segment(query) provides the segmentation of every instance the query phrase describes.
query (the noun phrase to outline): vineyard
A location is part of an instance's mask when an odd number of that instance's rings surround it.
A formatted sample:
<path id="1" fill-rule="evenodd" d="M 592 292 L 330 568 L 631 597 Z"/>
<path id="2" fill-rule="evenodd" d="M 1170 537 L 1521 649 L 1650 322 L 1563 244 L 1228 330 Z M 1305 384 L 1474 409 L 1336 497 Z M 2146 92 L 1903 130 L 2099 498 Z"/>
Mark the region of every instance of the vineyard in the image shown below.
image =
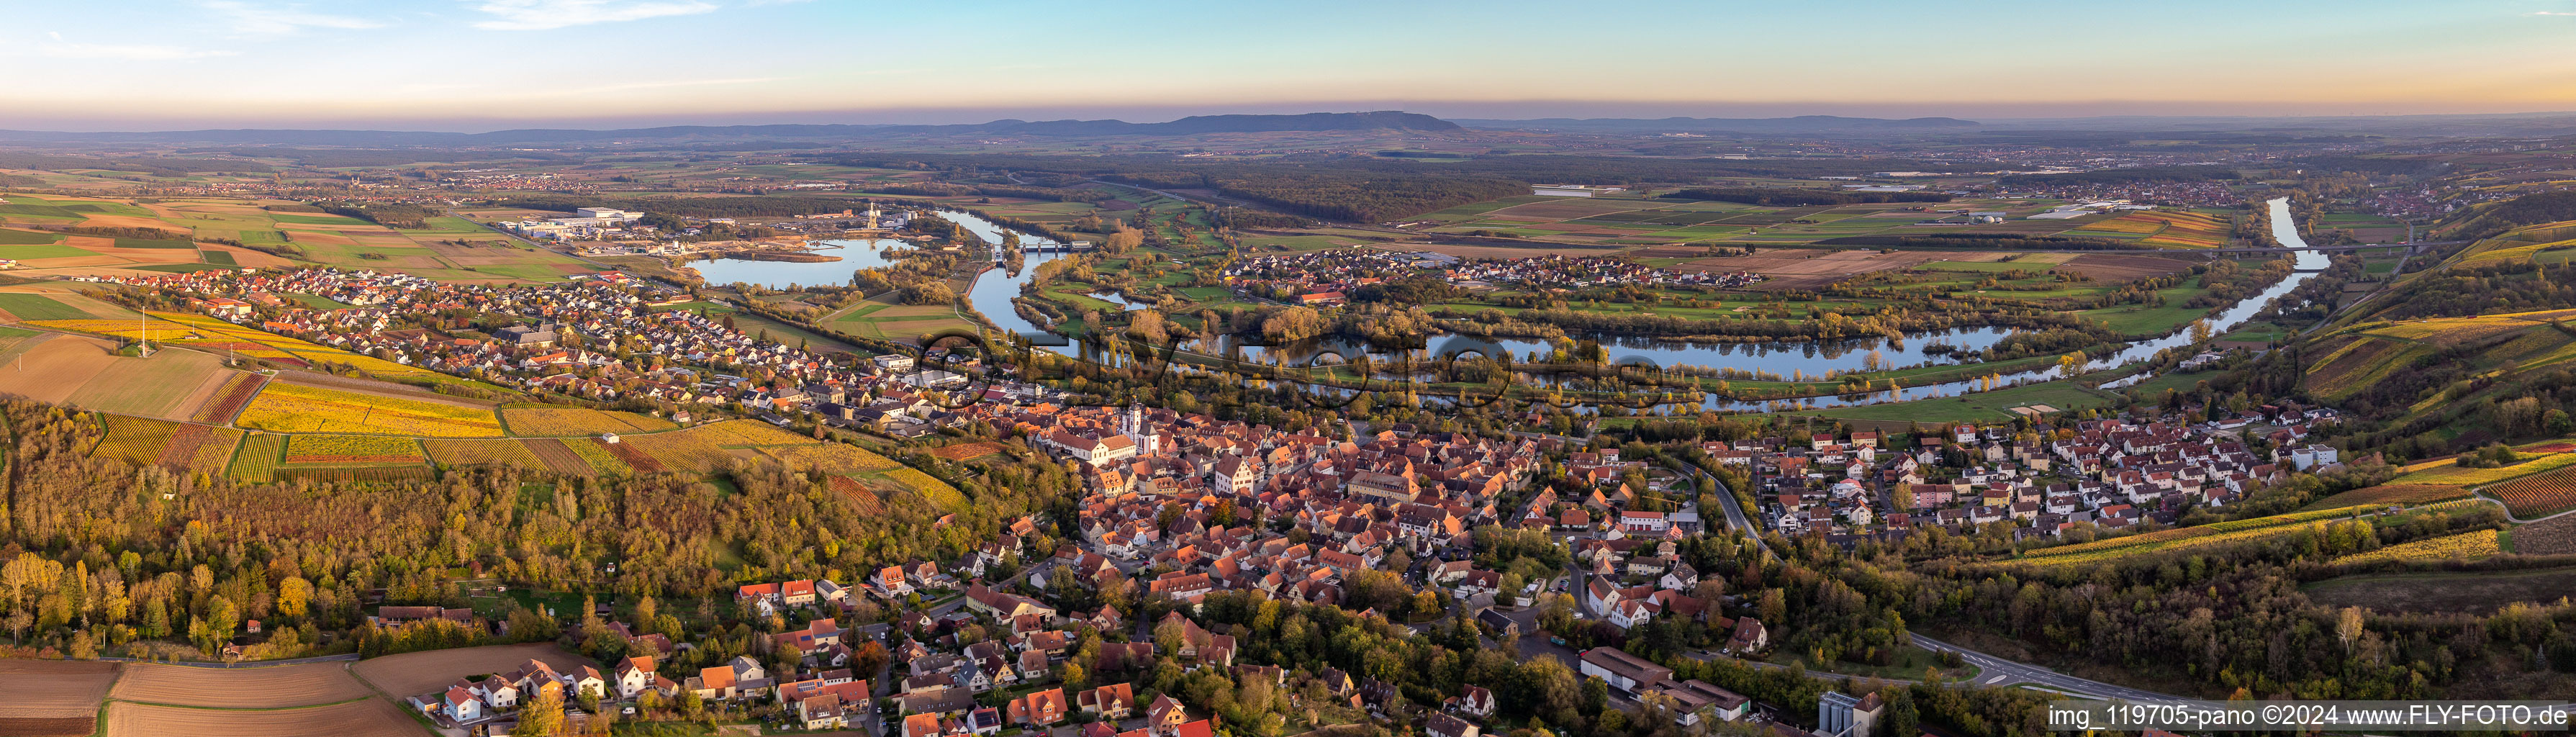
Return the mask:
<path id="1" fill-rule="evenodd" d="M 2195 527 L 2171 529 L 2032 551 L 2017 562 L 2045 565 L 2072 565 L 2093 562 L 2113 557 L 2176 550 L 2251 539 L 2304 529 L 2302 523 L 2345 517 L 2372 507 L 2342 507 L 2209 524 Z"/>
<path id="2" fill-rule="evenodd" d="M 149 464 L 158 462 L 179 426 L 172 422 L 119 415 L 105 415 L 107 435 L 92 452 L 93 457 L 115 458 L 138 464 Z"/>
<path id="3" fill-rule="evenodd" d="M 2529 460 L 2511 465 L 2495 468 L 2470 468 L 2457 466 L 2456 463 L 2411 472 L 2393 481 L 2402 484 L 2439 484 L 2472 486 L 2496 483 L 2576 465 L 2576 453 L 2556 453 L 2552 454 L 2520 453 Z"/>
<path id="4" fill-rule="evenodd" d="M 676 429 L 677 425 L 668 421 L 627 412 L 605 411 L 581 408 L 509 408 L 501 410 L 502 420 L 512 434 L 529 437 L 583 437 L 610 433 L 655 432 Z"/>
<path id="5" fill-rule="evenodd" d="M 439 464 L 458 466 L 498 465 L 533 470 L 550 470 L 554 467 L 542 459 L 521 441 L 508 439 L 430 439 L 423 442 L 430 459 Z"/>
<path id="6" fill-rule="evenodd" d="M 2576 507 L 2576 466 L 2529 475 L 2489 487 L 2485 491 L 2500 501 L 2517 517 L 2526 518 L 2549 514 Z M 2576 454 L 2561 454 L 2553 457 L 2576 458 Z"/>
<path id="7" fill-rule="evenodd" d="M 407 438 L 353 435 L 295 435 L 289 441 L 284 455 L 286 463 L 349 464 L 390 463 L 419 463 L 424 459 L 420 442 Z"/>
<path id="8" fill-rule="evenodd" d="M 180 425 L 156 462 L 164 466 L 177 467 L 212 473 L 220 473 L 229 462 L 243 435 L 239 430 L 195 424 Z"/>
<path id="9" fill-rule="evenodd" d="M 609 444 L 596 440 L 585 441 L 601 448 L 613 456 L 618 465 L 626 466 L 636 473 L 661 473 L 670 470 L 669 466 L 654 455 L 630 443 Z"/>
<path id="10" fill-rule="evenodd" d="M 266 483 L 274 480 L 274 473 L 285 448 L 287 436 L 258 433 L 253 433 L 243 439 L 228 472 L 234 480 L 249 483 Z"/>
<path id="11" fill-rule="evenodd" d="M 502 437 L 500 422 L 492 411 L 433 402 L 292 384 L 271 383 L 242 413 L 236 424 L 244 428 L 286 432 L 331 432 L 439 437 Z"/>
<path id="12" fill-rule="evenodd" d="M 557 441 L 585 463 L 587 467 L 600 474 L 615 476 L 636 474 L 637 469 L 596 439 Z"/>
<path id="13" fill-rule="evenodd" d="M 702 434 L 715 445 L 728 447 L 751 446 L 815 444 L 819 441 L 752 420 L 733 420 L 692 428 L 689 433 Z"/>
<path id="14" fill-rule="evenodd" d="M 254 374 L 242 373 L 232 377 L 192 414 L 191 419 L 197 422 L 213 424 L 227 424 L 249 403 L 261 387 L 264 378 Z"/>
<path id="15" fill-rule="evenodd" d="M 425 466 L 379 467 L 280 468 L 274 472 L 278 481 L 290 481 L 305 480 L 313 481 L 386 483 L 408 481 L 429 481 L 435 478 L 434 470 Z"/>
<path id="16" fill-rule="evenodd" d="M 2408 506 L 2466 498 L 2470 494 L 2464 487 L 2438 484 L 2389 484 L 2352 490 L 2333 495 L 2309 504 L 2302 509 L 2319 510 L 2358 506 Z"/>
<path id="17" fill-rule="evenodd" d="M 2488 529 L 2461 534 L 2423 539 L 2336 558 L 2329 564 L 2338 565 L 2387 561 L 2473 559 L 2488 557 L 2500 553 L 2499 531 Z"/>
<path id="18" fill-rule="evenodd" d="M 900 464 L 870 451 L 845 444 L 830 443 L 762 448 L 761 452 L 796 470 L 814 469 L 833 474 L 850 474 L 897 468 Z"/>

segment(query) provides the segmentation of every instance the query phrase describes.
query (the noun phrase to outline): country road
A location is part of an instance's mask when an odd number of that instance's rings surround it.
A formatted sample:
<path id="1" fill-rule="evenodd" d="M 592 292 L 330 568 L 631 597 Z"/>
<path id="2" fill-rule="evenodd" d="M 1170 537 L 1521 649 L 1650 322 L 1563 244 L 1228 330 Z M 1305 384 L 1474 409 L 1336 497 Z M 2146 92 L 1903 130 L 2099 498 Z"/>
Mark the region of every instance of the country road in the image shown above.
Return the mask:
<path id="1" fill-rule="evenodd" d="M 1941 641 L 1916 633 L 1908 633 L 1912 644 L 1928 650 L 1957 653 L 1964 661 L 1978 667 L 1977 685 L 2002 687 L 2020 685 L 2092 698 L 2138 701 L 2181 701 L 2183 697 L 2103 683 L 2058 673 L 2041 666 L 2004 659 Z"/>

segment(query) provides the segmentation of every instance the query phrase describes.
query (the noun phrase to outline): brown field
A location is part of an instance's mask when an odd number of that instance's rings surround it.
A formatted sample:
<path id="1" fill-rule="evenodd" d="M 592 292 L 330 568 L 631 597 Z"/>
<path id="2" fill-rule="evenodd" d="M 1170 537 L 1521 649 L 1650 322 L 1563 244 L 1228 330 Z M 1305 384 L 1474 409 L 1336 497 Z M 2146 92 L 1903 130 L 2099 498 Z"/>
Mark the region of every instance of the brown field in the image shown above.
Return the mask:
<path id="1" fill-rule="evenodd" d="M 1976 254 L 1901 251 L 1888 253 L 1866 250 L 1823 251 L 1774 249 L 1749 256 L 1706 258 L 1677 265 L 1677 269 L 1719 271 L 1752 271 L 1772 277 L 1754 288 L 1768 290 L 1809 289 L 1822 287 L 1857 275 L 1890 269 L 1908 268 L 1936 260 L 1964 260 Z"/>
<path id="2" fill-rule="evenodd" d="M 978 442 L 949 445 L 931 450 L 933 456 L 952 461 L 958 461 L 987 456 L 1003 452 L 1003 447 L 997 443 L 989 442 Z"/>
<path id="3" fill-rule="evenodd" d="M 2576 588 L 2576 568 L 2546 568 L 2497 572 L 2444 572 L 2364 575 L 2333 578 L 2303 587 L 2312 601 L 2334 607 L 2358 606 L 2383 612 L 2427 612 L 2489 614 L 2510 601 L 2555 602 Z"/>
<path id="4" fill-rule="evenodd" d="M 6 708 L 0 708 L 0 734 L 31 737 L 90 735 L 94 730 L 96 712 L 117 676 L 117 664 L 87 661 L 0 660 L 0 693 L 7 693 Z"/>
<path id="5" fill-rule="evenodd" d="M 216 669 L 141 663 L 129 664 L 110 694 L 117 700 L 169 705 L 232 708 L 284 708 L 334 703 L 369 696 L 372 692 L 350 675 L 344 662 L 328 662 L 261 668 Z"/>
<path id="6" fill-rule="evenodd" d="M 419 724 L 393 704 L 381 698 L 368 698 L 347 703 L 307 708 L 271 710 L 228 710 L 176 707 L 117 702 L 107 710 L 105 737 L 163 737 L 169 735 L 223 737 L 419 737 L 427 733 Z"/>
<path id="7" fill-rule="evenodd" d="M 531 659 L 541 660 L 561 670 L 574 671 L 593 664 L 581 656 L 567 652 L 550 643 L 493 646 L 416 652 L 363 660 L 352 668 L 355 674 L 384 692 L 399 697 L 419 694 L 442 688 L 460 678 L 509 671 Z"/>
<path id="8" fill-rule="evenodd" d="M 2099 281 L 2126 281 L 2178 273 L 2189 269 L 2192 264 L 2182 260 L 2149 256 L 2097 254 L 2085 254 L 2063 263 L 2066 267 L 2090 276 Z"/>
<path id="9" fill-rule="evenodd" d="M 2576 554 L 2576 514 L 2566 514 L 2514 528 L 2512 535 L 2513 552 L 2528 555 L 2565 555 Z"/>
<path id="10" fill-rule="evenodd" d="M 63 403 L 84 384 L 116 361 L 114 344 L 104 340 L 79 336 L 55 335 L 31 340 L 11 366 L 0 367 L 0 394 L 17 395 L 35 401 L 57 404 Z"/>

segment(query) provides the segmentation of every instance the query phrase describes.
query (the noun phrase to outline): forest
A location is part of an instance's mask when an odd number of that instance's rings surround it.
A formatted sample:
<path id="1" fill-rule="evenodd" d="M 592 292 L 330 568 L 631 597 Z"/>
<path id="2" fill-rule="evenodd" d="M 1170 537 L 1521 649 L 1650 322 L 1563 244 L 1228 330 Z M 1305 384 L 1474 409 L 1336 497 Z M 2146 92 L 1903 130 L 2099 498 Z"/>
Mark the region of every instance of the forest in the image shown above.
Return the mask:
<path id="1" fill-rule="evenodd" d="M 397 229 L 429 229 L 428 219 L 442 214 L 439 210 L 417 204 L 374 202 L 317 202 L 313 205 L 327 213 L 364 220 Z"/>
<path id="2" fill-rule="evenodd" d="M 0 614 L 17 646 L 104 650 L 141 639 L 183 636 L 201 648 L 230 638 L 245 618 L 336 632 L 359 626 L 361 603 L 466 605 L 456 580 L 480 576 L 543 590 L 690 597 L 721 595 L 739 582 L 828 577 L 854 581 L 860 572 L 913 559 L 953 560 L 1023 516 L 1069 516 L 1078 481 L 1052 464 L 1003 464 L 978 477 L 940 470 L 972 498 L 964 509 L 946 509 L 901 494 L 863 511 L 821 477 L 745 462 L 706 480 L 671 474 L 612 480 L 495 470 L 460 470 L 418 482 L 241 484 L 211 476 L 88 456 L 104 432 L 97 416 L 13 400 L 0 406 L 9 426 L 7 516 L 0 520 Z M 925 455 L 898 452 L 898 458 L 938 469 Z M 952 512 L 954 524 L 932 524 Z"/>
<path id="3" fill-rule="evenodd" d="M 2499 203 L 2471 209 L 2454 216 L 2458 224 L 2450 228 L 2449 233 L 2455 239 L 2472 240 L 2492 237 L 2521 226 L 2576 219 L 2576 191 L 2555 191 L 2526 195 Z"/>

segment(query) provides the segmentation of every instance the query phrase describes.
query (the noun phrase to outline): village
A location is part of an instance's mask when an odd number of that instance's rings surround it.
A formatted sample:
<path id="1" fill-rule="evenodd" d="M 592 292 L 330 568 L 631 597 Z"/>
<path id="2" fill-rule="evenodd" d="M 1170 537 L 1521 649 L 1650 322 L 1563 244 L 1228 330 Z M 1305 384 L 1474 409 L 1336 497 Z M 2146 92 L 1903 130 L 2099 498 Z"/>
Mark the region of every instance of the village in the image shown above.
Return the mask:
<path id="1" fill-rule="evenodd" d="M 1936 525 L 1955 533 L 2008 522 L 2017 536 L 2057 537 L 2084 525 L 2103 533 L 2128 530 L 2147 523 L 2172 527 L 2193 509 L 2224 507 L 2260 486 L 2284 482 L 2293 471 L 2326 471 L 2340 463 L 2334 447 L 2302 443 L 2314 425 L 2340 419 L 2332 409 L 2288 409 L 2268 406 L 2217 421 L 2192 424 L 2125 417 L 2067 422 L 2055 428 L 1957 425 L 1913 434 L 1910 446 L 1885 443 L 1880 432 L 1816 433 L 1803 437 L 1703 443 L 1699 448 L 1712 463 L 1745 469 L 1771 527 L 1789 535 L 1815 533 L 1845 544 L 1864 538 L 1901 539 L 1917 526 Z"/>
<path id="2" fill-rule="evenodd" d="M 135 278 L 221 318 L 443 373 L 606 401 L 637 399 L 678 407 L 671 419 L 739 412 L 782 424 L 801 417 L 900 436 L 971 427 L 1020 439 L 1081 471 L 1079 528 L 1050 530 L 1027 518 L 961 559 L 891 565 L 856 582 L 789 580 L 741 586 L 734 620 L 760 626 L 759 650 L 690 669 L 669 667 L 671 655 L 701 648 L 649 623 L 598 622 L 627 655 L 605 668 L 560 669 L 540 662 L 410 697 L 413 707 L 442 724 L 504 735 L 516 709 L 544 691 L 591 710 L 691 702 L 811 729 L 879 726 L 888 736 L 940 737 L 1033 728 L 1086 737 L 1213 736 L 1221 714 L 1168 693 L 1065 675 L 1151 672 L 1164 661 L 1328 698 L 1335 707 L 1450 737 L 1478 737 L 1494 706 L 1481 683 L 1440 704 L 1414 704 L 1395 688 L 1341 671 L 1234 663 L 1237 640 L 1192 618 L 1219 596 L 1338 608 L 1379 626 L 1420 632 L 1449 620 L 1474 621 L 1489 640 L 1516 640 L 1614 688 L 1624 703 L 1662 705 L 1685 727 L 1764 718 L 1745 696 L 1665 670 L 1610 643 L 1572 651 L 1546 622 L 1559 611 L 1587 632 L 1621 633 L 1673 621 L 1706 633 L 1724 656 L 1764 658 L 1770 630 L 1716 579 L 1704 579 L 1676 546 L 1709 533 L 1690 476 L 1603 448 L 1543 435 L 1501 439 L 1398 425 L 1288 431 L 1165 408 L 1076 406 L 1042 386 L 999 379 L 975 403 L 946 408 L 924 391 L 983 368 L 972 360 L 927 370 L 900 353 L 844 362 L 743 332 L 677 305 L 687 297 L 609 273 L 547 286 L 432 288 L 399 274 L 311 269 L 281 272 L 206 271 Z M 1770 530 L 1847 544 L 1935 525 L 1963 532 L 1999 523 L 2026 537 L 2173 524 L 2195 507 L 2223 507 L 2258 485 L 2337 463 L 2332 448 L 2299 445 L 2312 424 L 2337 420 L 2331 410 L 2267 407 L 2192 425 L 2121 418 L 1919 429 L 1903 436 L 1866 430 L 1698 444 L 1707 465 L 1743 469 Z M 1560 564 L 1477 562 L 1501 537 L 1535 534 Z M 386 625 L 431 619 L 475 621 L 471 610 L 386 606 L 375 615 Z M 1847 730 L 1875 707 L 1826 700 Z M 355 306 L 323 311 L 281 297 L 301 293 Z"/>
<path id="3" fill-rule="evenodd" d="M 1766 277 L 1749 271 L 1698 271 L 1655 268 L 1626 259 L 1555 254 L 1523 259 L 1463 259 L 1434 252 L 1400 252 L 1358 248 L 1245 258 L 1232 263 L 1221 274 L 1236 293 L 1305 306 L 1343 305 L 1360 288 L 1414 276 L 1431 276 L 1458 287 L 1475 290 L 1491 290 L 1505 287 L 1538 291 L 1565 292 L 1595 287 L 1682 288 L 1732 289 L 1761 283 Z"/>

